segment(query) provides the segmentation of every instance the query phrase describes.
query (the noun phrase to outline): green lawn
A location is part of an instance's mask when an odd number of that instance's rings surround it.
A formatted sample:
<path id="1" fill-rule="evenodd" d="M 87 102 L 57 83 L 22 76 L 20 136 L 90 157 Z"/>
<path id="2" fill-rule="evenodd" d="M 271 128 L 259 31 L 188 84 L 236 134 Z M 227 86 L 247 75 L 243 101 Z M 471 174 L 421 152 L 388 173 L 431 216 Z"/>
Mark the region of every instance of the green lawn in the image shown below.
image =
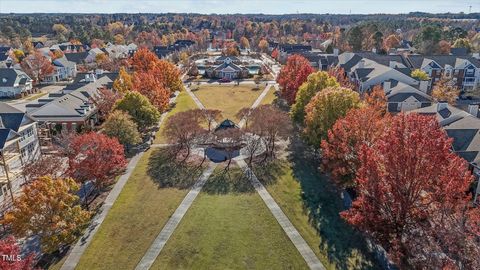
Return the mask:
<path id="1" fill-rule="evenodd" d="M 316 164 L 312 164 L 311 160 L 304 157 L 301 150 L 292 156 L 290 161 L 278 161 L 267 166 L 257 166 L 255 170 L 258 177 L 265 185 L 267 189 L 325 266 L 329 269 L 376 269 L 371 254 L 367 251 L 364 239 L 342 220 L 338 213 L 342 211 L 342 202 L 339 195 L 325 176 L 318 173 Z"/>
<path id="2" fill-rule="evenodd" d="M 111 210 L 79 262 L 77 269 L 134 269 L 162 228 L 168 219 L 178 206 L 188 190 L 184 187 L 189 186 L 196 178 L 198 173 L 189 175 L 181 168 L 167 168 L 170 164 L 167 157 L 162 154 L 161 150 L 150 150 L 142 157 Z M 170 187 L 175 185 L 165 180 L 175 181 L 175 179 L 190 179 L 190 183 L 182 182 L 182 188 Z"/>
<path id="3" fill-rule="evenodd" d="M 308 269 L 303 259 L 247 179 L 241 177 L 242 173 L 238 168 L 232 170 L 230 180 L 221 175 L 221 169 L 217 168 L 215 175 L 211 177 L 175 231 L 151 269 Z"/>
<path id="4" fill-rule="evenodd" d="M 264 84 L 257 90 L 252 90 L 255 86 L 252 84 L 244 85 L 240 85 L 201 85 L 198 90 L 193 92 L 207 109 L 217 109 L 222 111 L 223 117 L 236 121 L 240 121 L 234 115 L 242 108 L 251 106 L 261 93 L 264 88 Z"/>
<path id="5" fill-rule="evenodd" d="M 276 91 L 274 87 L 272 86 L 267 94 L 262 100 L 260 104 L 263 105 L 268 104 L 272 104 L 277 97 L 276 95 Z"/>
<path id="6" fill-rule="evenodd" d="M 175 102 L 175 104 L 172 110 L 168 113 L 166 118 L 163 123 L 165 123 L 168 118 L 176 113 L 198 108 L 195 103 L 190 96 L 186 91 L 181 91 Z M 162 133 L 164 128 L 164 124 L 161 125 L 159 132 L 157 132 L 154 143 L 160 144 L 162 143 L 166 143 L 166 139 L 164 138 Z"/>

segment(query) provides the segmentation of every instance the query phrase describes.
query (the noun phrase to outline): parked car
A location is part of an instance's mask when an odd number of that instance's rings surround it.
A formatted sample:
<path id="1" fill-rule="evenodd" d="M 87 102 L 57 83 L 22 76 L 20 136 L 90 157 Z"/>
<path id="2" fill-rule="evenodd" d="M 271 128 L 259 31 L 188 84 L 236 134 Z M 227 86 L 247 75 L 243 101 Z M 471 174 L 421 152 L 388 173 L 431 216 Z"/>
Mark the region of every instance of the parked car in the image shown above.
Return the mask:
<path id="1" fill-rule="evenodd" d="M 220 81 L 218 82 L 226 83 L 231 82 L 231 80 L 227 78 L 223 78 L 218 80 Z"/>

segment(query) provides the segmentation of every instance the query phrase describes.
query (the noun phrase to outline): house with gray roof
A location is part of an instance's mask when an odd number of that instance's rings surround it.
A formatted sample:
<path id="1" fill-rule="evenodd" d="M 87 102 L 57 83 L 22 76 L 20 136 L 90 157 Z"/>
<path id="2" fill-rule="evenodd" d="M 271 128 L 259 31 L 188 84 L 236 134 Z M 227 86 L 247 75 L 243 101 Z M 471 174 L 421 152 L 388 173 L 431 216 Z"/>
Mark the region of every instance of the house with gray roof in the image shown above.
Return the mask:
<path id="1" fill-rule="evenodd" d="M 432 102 L 431 96 L 426 93 L 427 88 L 426 85 L 419 89 L 413 86 L 400 82 L 394 80 L 390 80 L 383 83 L 383 87 L 387 100 L 387 107 L 389 112 L 393 113 L 400 112 L 404 112 L 421 108 L 431 106 Z"/>
<path id="2" fill-rule="evenodd" d="M 10 203 L 12 198 L 20 191 L 23 180 L 21 172 L 24 165 L 37 159 L 40 155 L 40 146 L 38 138 L 37 127 L 37 122 L 25 113 L 5 103 L 0 102 L 0 204 L 1 208 Z"/>
<path id="3" fill-rule="evenodd" d="M 221 56 L 216 59 L 215 62 L 218 65 L 213 65 L 205 69 L 205 73 L 207 77 L 212 78 L 224 78 L 232 80 L 233 79 L 246 78 L 249 76 L 249 72 L 248 68 L 241 64 L 239 58 L 232 56 Z"/>
<path id="4" fill-rule="evenodd" d="M 431 77 L 431 86 L 443 78 L 450 80 L 453 82 L 455 86 L 462 90 L 467 91 L 472 90 L 480 85 L 480 60 L 468 55 L 435 55 L 431 56 L 415 55 L 408 56 L 409 65 L 411 69 L 420 69 L 426 72 Z"/>
<path id="5" fill-rule="evenodd" d="M 96 103 L 100 97 L 99 89 L 104 88 L 110 88 L 115 79 L 114 75 L 119 75 L 116 73 L 104 73 L 100 74 L 90 73 L 82 73 L 77 75 L 74 83 L 55 93 L 51 93 L 46 97 L 40 99 L 35 103 L 26 105 L 27 114 L 40 123 L 44 123 L 49 127 L 56 131 L 65 130 L 70 130 L 75 131 L 82 127 L 93 127 L 98 121 L 97 114 L 98 110 Z"/>
<path id="6" fill-rule="evenodd" d="M 32 86 L 33 80 L 24 72 L 20 70 L 11 68 L 0 68 L 0 98 L 12 98 L 19 97 L 23 95 L 28 94 L 32 90 Z"/>
<path id="7" fill-rule="evenodd" d="M 363 92 L 367 91 L 377 85 L 383 84 L 385 81 L 394 80 L 409 85 L 420 85 L 420 81 L 417 80 L 409 76 L 398 70 L 398 66 L 393 67 L 380 64 L 373 60 L 366 58 L 362 58 L 352 66 L 348 66 L 349 71 L 345 70 L 349 79 L 357 85 L 359 90 Z M 350 64 L 353 59 L 358 57 L 354 55 L 351 60 L 346 62 Z M 340 64 L 341 67 L 345 67 Z"/>
<path id="8" fill-rule="evenodd" d="M 43 81 L 45 83 L 52 83 L 69 80 L 73 79 L 76 76 L 77 72 L 77 65 L 74 61 L 69 61 L 67 57 L 63 56 L 61 57 L 53 60 L 52 63 L 55 69 L 54 73 L 46 77 Z"/>

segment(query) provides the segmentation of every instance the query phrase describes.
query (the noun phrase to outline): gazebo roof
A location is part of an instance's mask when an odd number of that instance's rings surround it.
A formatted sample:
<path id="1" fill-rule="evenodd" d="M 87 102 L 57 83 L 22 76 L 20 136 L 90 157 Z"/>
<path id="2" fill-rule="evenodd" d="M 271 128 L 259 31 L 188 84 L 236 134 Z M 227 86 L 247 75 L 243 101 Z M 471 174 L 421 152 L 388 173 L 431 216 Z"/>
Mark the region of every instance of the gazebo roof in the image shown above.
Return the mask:
<path id="1" fill-rule="evenodd" d="M 238 128 L 238 126 L 232 121 L 228 119 L 224 119 L 215 129 L 215 131 L 224 130 L 232 128 Z"/>

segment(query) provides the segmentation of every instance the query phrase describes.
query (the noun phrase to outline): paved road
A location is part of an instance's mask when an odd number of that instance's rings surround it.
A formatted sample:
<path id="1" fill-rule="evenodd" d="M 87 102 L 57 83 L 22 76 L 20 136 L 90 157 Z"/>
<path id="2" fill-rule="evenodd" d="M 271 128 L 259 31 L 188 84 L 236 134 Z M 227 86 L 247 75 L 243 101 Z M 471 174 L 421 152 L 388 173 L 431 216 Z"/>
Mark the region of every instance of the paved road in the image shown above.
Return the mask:
<path id="1" fill-rule="evenodd" d="M 123 189 L 131 174 L 139 161 L 145 152 L 140 152 L 129 161 L 126 171 L 119 179 L 112 190 L 110 192 L 102 206 L 99 213 L 95 216 L 85 233 L 72 249 L 63 265 L 62 264 L 61 270 L 73 270 L 77 265 L 81 257 L 89 245 L 115 202 Z M 162 124 L 168 112 L 163 113 L 159 122 L 159 126 Z M 170 99 L 170 103 L 174 102 L 178 96 L 178 92 L 176 92 L 174 97 Z"/>
<path id="2" fill-rule="evenodd" d="M 244 169 L 245 173 L 250 180 L 255 189 L 261 197 L 264 202 L 276 219 L 284 231 L 290 239 L 302 256 L 308 265 L 310 269 L 321 270 L 325 270 L 325 268 L 313 251 L 293 225 L 263 185 L 259 181 L 251 169 L 249 168 L 244 160 L 236 160 L 236 161 L 240 168 Z"/>
<path id="3" fill-rule="evenodd" d="M 218 164 L 212 162 L 199 178 L 187 195 L 163 228 L 141 260 L 138 264 L 135 269 L 138 270 L 150 269 L 156 259 L 165 245 L 184 216 L 188 210 L 206 182 Z"/>

